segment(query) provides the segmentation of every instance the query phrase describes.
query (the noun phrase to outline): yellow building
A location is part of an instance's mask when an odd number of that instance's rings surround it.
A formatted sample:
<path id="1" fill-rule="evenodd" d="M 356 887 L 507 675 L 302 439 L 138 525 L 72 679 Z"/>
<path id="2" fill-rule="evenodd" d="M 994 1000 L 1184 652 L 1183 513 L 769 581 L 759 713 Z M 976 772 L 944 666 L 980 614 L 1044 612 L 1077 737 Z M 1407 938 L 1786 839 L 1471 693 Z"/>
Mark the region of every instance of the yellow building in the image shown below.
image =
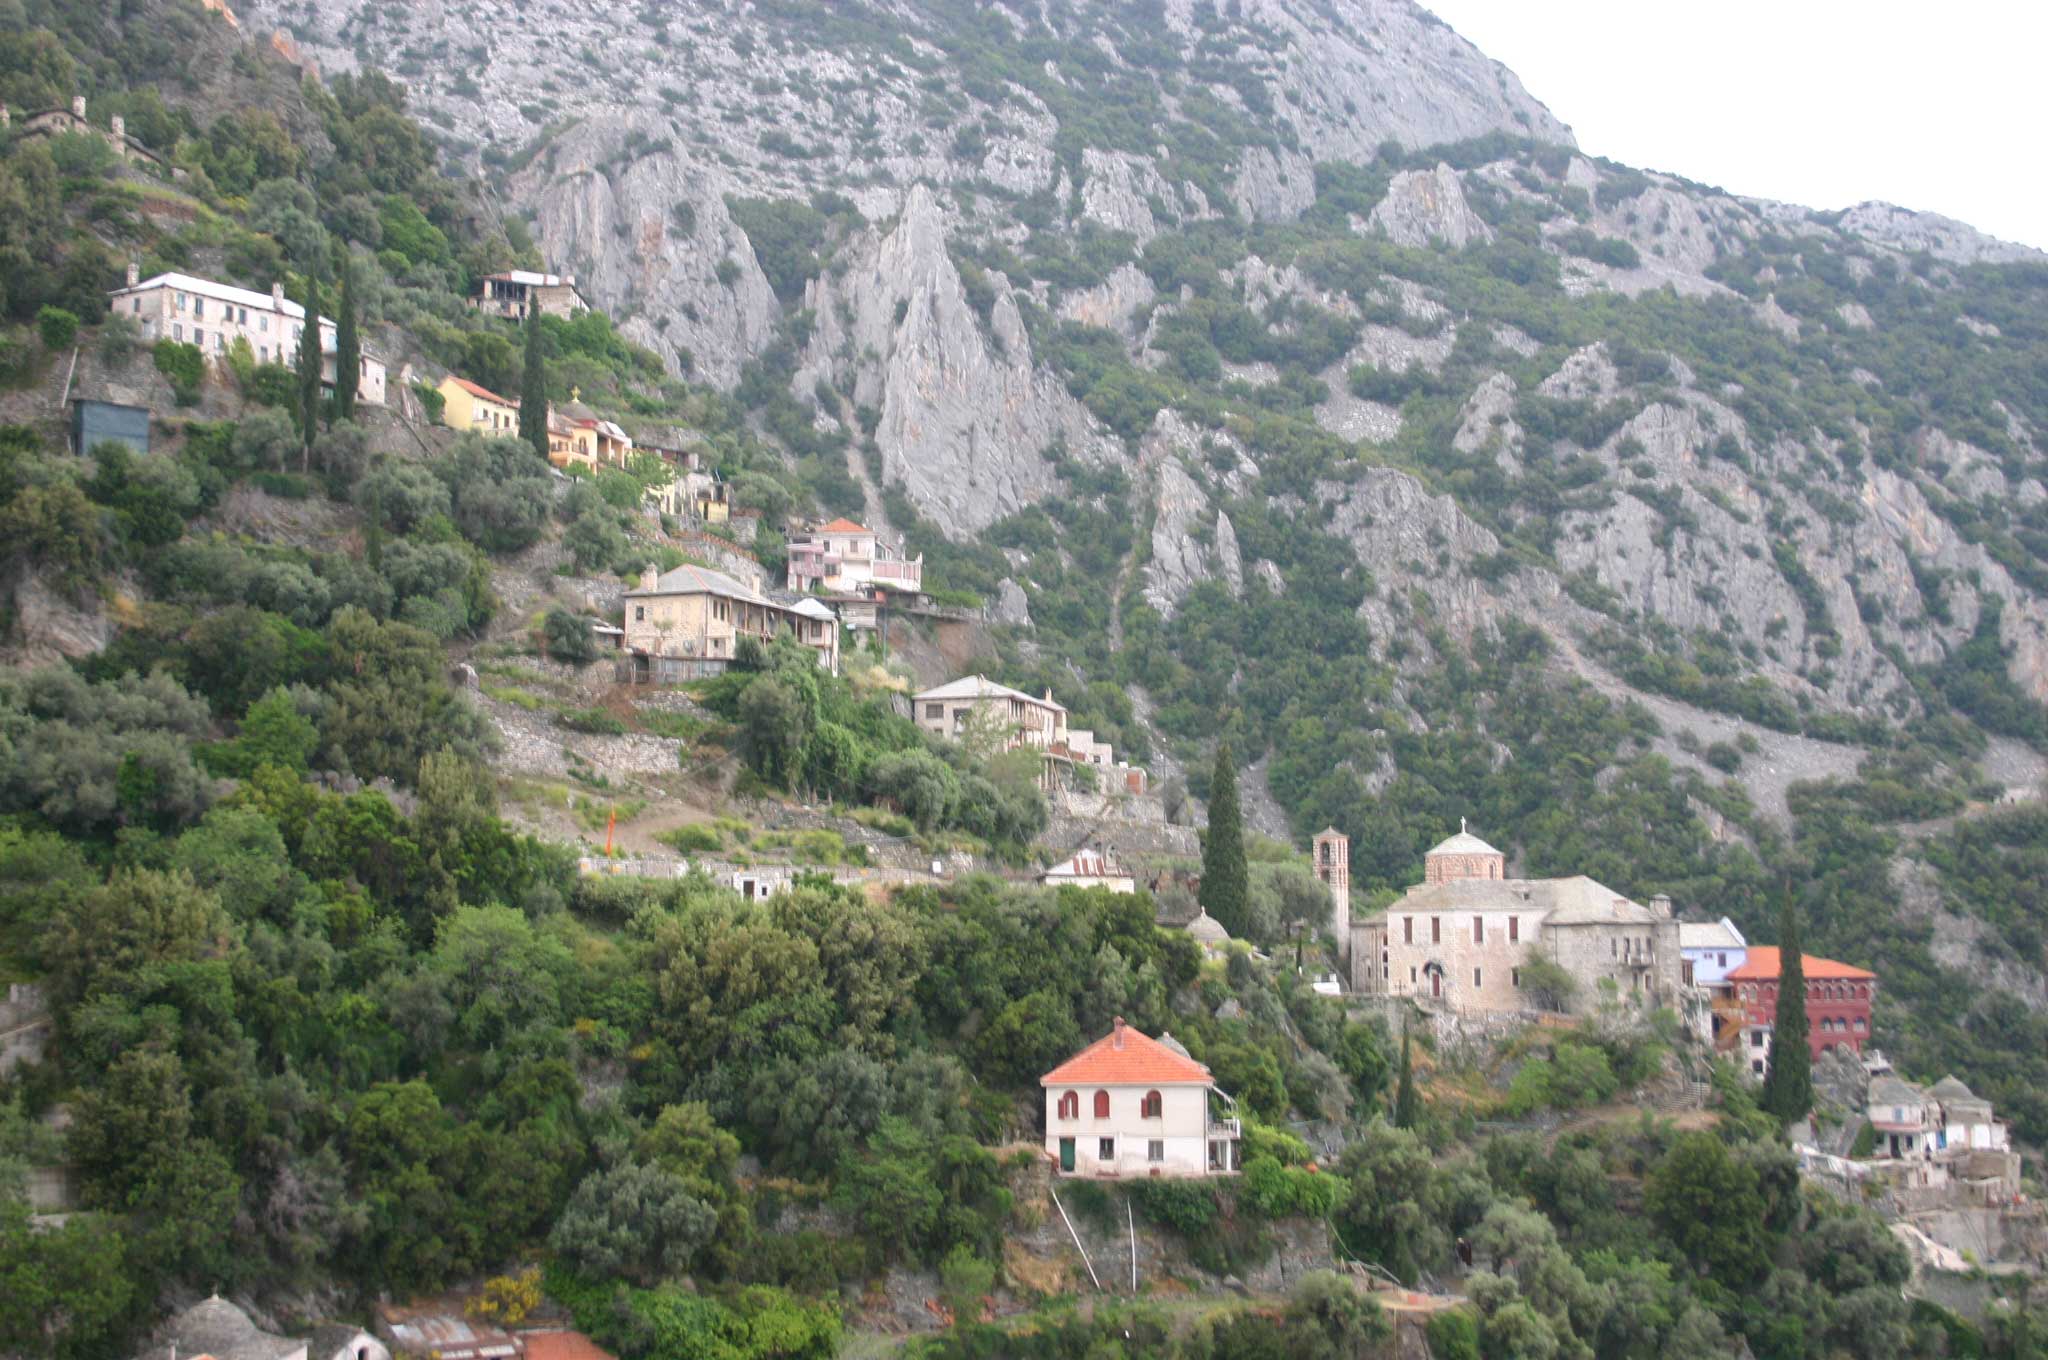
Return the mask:
<path id="1" fill-rule="evenodd" d="M 600 416 L 580 401 L 580 389 L 572 389 L 570 401 L 559 407 L 551 407 L 548 420 L 550 461 L 560 468 L 575 464 L 594 471 L 599 466 L 625 467 L 634 452 L 634 441 L 620 426 Z"/>
<path id="2" fill-rule="evenodd" d="M 465 379 L 450 375 L 436 388 L 444 400 L 442 424 L 457 431 L 471 431 L 489 436 L 517 437 L 519 427 L 519 414 L 517 404 Z"/>
<path id="3" fill-rule="evenodd" d="M 576 465 L 594 472 L 598 463 L 595 431 L 591 428 L 569 420 L 559 411 L 551 407 L 548 420 L 549 461 L 560 469 Z"/>

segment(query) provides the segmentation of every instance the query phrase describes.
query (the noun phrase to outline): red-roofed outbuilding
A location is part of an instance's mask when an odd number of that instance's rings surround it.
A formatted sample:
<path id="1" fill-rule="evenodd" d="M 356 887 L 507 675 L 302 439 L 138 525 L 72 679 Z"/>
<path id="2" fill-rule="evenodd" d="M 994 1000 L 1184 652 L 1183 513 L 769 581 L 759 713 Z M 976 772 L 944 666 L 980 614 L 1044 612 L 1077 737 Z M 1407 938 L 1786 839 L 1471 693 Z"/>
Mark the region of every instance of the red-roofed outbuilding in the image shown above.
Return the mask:
<path id="1" fill-rule="evenodd" d="M 1876 973 L 1834 960 L 1802 954 L 1809 1048 L 1814 1058 L 1839 1047 L 1860 1054 L 1870 1037 L 1873 1000 L 1879 983 Z M 1746 1012 L 1740 1049 L 1753 1074 L 1761 1075 L 1767 1069 L 1778 998 L 1782 961 L 1778 947 L 1749 946 L 1743 964 L 1726 974 L 1726 982 Z"/>
<path id="2" fill-rule="evenodd" d="M 1130 1027 L 1118 1016 L 1111 1031 L 1041 1078 L 1046 1098 L 1046 1150 L 1064 1174 L 1114 1178 L 1231 1174 L 1240 1169 L 1240 1127 L 1231 1098 L 1217 1087 L 1208 1069 L 1167 1035 L 1156 1040 Z"/>

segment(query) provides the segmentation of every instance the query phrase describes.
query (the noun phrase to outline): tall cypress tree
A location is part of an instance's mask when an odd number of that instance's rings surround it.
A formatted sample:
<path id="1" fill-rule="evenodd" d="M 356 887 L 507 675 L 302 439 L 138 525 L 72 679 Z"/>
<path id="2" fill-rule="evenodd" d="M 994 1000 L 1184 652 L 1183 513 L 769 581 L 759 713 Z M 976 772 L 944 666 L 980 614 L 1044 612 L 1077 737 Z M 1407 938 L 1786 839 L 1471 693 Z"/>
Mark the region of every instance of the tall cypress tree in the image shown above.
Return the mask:
<path id="1" fill-rule="evenodd" d="M 1408 1025 L 1404 1022 L 1394 1110 L 1394 1123 L 1396 1128 L 1412 1128 L 1415 1122 L 1417 1113 L 1417 1100 L 1413 1079 L 1411 1052 L 1411 1037 Z"/>
<path id="2" fill-rule="evenodd" d="M 1234 763 L 1228 743 L 1218 746 L 1209 791 L 1207 836 L 1204 844 L 1202 877 L 1198 899 L 1202 908 L 1234 937 L 1243 934 L 1247 927 L 1248 870 L 1245 853 Z"/>
<path id="3" fill-rule="evenodd" d="M 333 417 L 336 421 L 352 421 L 356 403 L 361 369 L 361 349 L 358 331 L 357 306 L 354 293 L 352 266 L 344 250 L 340 263 L 341 276 L 337 336 L 336 376 Z"/>
<path id="4" fill-rule="evenodd" d="M 306 277 L 303 319 L 298 360 L 299 400 L 302 440 L 302 470 L 310 467 L 310 450 L 319 426 L 321 387 L 321 352 L 319 318 L 319 289 L 316 281 L 310 274 Z"/>
<path id="5" fill-rule="evenodd" d="M 1769 1064 L 1759 1103 L 1763 1109 L 1787 1123 L 1806 1117 L 1812 1106 L 1811 1056 L 1801 940 L 1798 919 L 1788 894 L 1781 916 L 1780 935 L 1780 969 Z"/>
<path id="6" fill-rule="evenodd" d="M 548 454 L 547 419 L 548 404 L 545 387 L 545 374 L 541 343 L 540 312 L 530 295 L 525 323 L 524 364 L 519 412 L 519 438 L 532 446 L 541 457 L 546 458 Z"/>

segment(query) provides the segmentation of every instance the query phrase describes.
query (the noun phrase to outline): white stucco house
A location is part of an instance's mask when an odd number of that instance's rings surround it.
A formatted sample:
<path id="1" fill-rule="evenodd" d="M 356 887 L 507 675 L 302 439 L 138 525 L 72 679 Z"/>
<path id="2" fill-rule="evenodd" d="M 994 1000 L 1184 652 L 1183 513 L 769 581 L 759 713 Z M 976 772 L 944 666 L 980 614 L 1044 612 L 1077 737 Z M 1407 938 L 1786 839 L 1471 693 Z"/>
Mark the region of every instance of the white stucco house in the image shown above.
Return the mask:
<path id="1" fill-rule="evenodd" d="M 1118 1016 L 1111 1031 L 1041 1078 L 1046 1100 L 1045 1151 L 1061 1174 L 1109 1179 L 1233 1174 L 1241 1169 L 1241 1127 L 1232 1098 L 1218 1088 L 1207 1067 L 1193 1060 L 1168 1034 L 1156 1040 L 1131 1028 Z"/>
<path id="2" fill-rule="evenodd" d="M 1083 888 L 1104 887 L 1118 893 L 1132 893 L 1136 891 L 1135 879 L 1131 873 L 1105 850 L 1094 846 L 1084 846 L 1061 861 L 1050 866 L 1039 874 L 1039 884 L 1052 888 L 1067 886 Z"/>

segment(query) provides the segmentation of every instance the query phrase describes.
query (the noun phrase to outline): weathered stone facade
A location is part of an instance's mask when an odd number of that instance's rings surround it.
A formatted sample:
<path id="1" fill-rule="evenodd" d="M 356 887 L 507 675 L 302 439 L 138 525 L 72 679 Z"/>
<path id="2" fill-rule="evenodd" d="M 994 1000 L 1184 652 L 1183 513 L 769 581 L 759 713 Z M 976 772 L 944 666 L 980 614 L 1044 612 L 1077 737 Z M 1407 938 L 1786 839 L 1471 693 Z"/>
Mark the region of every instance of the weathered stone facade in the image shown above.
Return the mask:
<path id="1" fill-rule="evenodd" d="M 1520 1011 L 1539 1006 L 1539 998 L 1524 988 L 1523 970 L 1536 958 L 1553 961 L 1572 978 L 1571 996 L 1550 999 L 1571 1009 L 1589 1009 L 1610 994 L 1650 1005 L 1679 1006 L 1683 991 L 1678 929 L 1667 898 L 1640 905 L 1584 876 L 1536 880 L 1506 878 L 1504 854 L 1462 830 L 1426 856 L 1424 881 L 1391 906 L 1352 926 L 1350 970 L 1354 990 L 1372 995 L 1405 996 L 1460 1012 Z"/>
<path id="2" fill-rule="evenodd" d="M 1312 839 L 1312 861 L 1316 875 L 1329 891 L 1332 905 L 1331 926 L 1340 951 L 1348 956 L 1350 944 L 1350 909 L 1349 838 L 1331 826 L 1319 833 Z"/>

